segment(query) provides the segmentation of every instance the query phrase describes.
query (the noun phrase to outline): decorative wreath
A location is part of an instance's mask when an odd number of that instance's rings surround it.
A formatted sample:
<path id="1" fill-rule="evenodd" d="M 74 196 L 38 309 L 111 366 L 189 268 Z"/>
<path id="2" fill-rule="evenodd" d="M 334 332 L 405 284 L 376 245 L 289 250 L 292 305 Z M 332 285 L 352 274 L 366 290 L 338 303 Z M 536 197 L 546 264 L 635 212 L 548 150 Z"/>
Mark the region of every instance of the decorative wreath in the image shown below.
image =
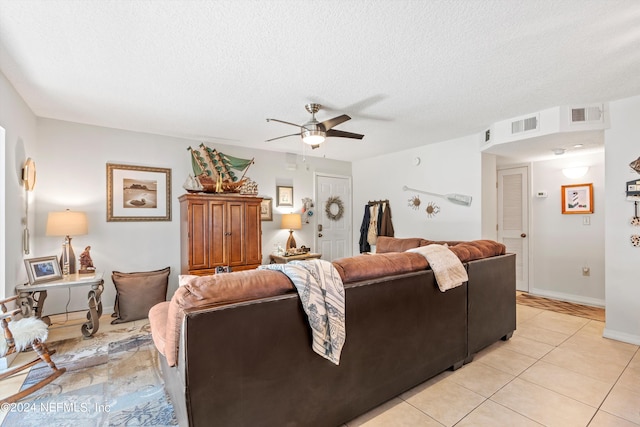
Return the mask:
<path id="1" fill-rule="evenodd" d="M 344 213 L 344 206 L 342 200 L 337 196 L 332 196 L 327 200 L 325 208 L 325 212 L 329 220 L 336 221 L 340 220 Z M 336 204 L 338 208 L 338 212 L 334 214 L 332 211 L 332 206 Z"/>

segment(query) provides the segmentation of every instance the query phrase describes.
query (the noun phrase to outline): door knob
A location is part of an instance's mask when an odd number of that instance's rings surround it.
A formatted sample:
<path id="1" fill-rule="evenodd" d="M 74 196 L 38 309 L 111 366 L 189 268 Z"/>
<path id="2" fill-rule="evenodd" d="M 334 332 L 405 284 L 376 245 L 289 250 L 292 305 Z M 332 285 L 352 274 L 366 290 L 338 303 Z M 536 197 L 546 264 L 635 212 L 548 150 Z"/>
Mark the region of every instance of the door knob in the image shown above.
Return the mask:
<path id="1" fill-rule="evenodd" d="M 319 238 L 323 237 L 322 233 L 318 233 L 318 237 L 321 237 Z"/>
<path id="2" fill-rule="evenodd" d="M 523 233 L 519 236 L 523 238 L 527 237 L 526 233 Z"/>

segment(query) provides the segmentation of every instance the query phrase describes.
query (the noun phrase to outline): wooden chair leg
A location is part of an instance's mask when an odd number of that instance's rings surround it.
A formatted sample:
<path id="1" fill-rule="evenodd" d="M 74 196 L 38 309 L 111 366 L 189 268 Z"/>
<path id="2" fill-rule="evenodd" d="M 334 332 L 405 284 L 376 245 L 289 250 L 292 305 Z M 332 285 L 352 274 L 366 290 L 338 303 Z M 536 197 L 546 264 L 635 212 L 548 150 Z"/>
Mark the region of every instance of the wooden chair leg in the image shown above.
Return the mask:
<path id="1" fill-rule="evenodd" d="M 7 403 L 13 403 L 18 401 L 32 393 L 42 388 L 63 374 L 66 370 L 66 368 L 62 368 L 54 371 L 51 375 L 37 383 L 23 390 L 0 401 L 0 405 Z"/>
<path id="2" fill-rule="evenodd" d="M 66 372 L 66 368 L 60 368 L 59 370 L 50 357 L 55 351 L 49 351 L 44 343 L 40 342 L 39 340 L 35 340 L 32 344 L 33 350 L 38 354 L 39 358 L 15 369 L 15 373 L 35 364 L 40 361 L 44 361 L 54 372 L 46 378 L 35 384 L 19 392 L 0 401 L 0 404 L 5 403 L 13 403 L 40 389 L 57 378 L 65 372 Z"/>
<path id="3" fill-rule="evenodd" d="M 41 357 L 37 357 L 32 360 L 22 365 L 3 372 L 0 375 L 0 380 L 10 377 L 23 370 L 31 367 L 42 361 Z M 56 353 L 56 349 L 49 351 L 49 355 L 52 355 Z"/>

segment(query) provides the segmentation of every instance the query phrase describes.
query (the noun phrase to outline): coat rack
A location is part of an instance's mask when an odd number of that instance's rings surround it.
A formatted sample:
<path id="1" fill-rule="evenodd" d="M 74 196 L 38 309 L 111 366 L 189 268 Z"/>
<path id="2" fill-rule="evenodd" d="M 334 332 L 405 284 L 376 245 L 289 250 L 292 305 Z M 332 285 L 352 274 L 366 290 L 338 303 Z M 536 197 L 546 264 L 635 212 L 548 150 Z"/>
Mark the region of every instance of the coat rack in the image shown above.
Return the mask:
<path id="1" fill-rule="evenodd" d="M 369 201 L 368 204 L 370 206 L 378 204 L 382 204 L 384 203 L 389 204 L 389 200 L 387 199 L 383 200 L 381 200 Z"/>

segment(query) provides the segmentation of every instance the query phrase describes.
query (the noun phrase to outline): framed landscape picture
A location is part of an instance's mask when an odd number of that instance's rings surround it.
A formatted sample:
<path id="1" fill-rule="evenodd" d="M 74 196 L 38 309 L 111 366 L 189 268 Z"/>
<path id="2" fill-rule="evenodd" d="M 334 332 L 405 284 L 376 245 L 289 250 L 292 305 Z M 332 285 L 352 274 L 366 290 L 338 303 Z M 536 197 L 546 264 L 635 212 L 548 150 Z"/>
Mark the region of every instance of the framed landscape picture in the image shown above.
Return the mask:
<path id="1" fill-rule="evenodd" d="M 107 163 L 107 221 L 171 221 L 171 169 Z"/>
<path id="2" fill-rule="evenodd" d="M 593 199 L 593 183 L 586 184 L 564 185 L 562 187 L 562 214 L 590 214 L 594 212 Z"/>

